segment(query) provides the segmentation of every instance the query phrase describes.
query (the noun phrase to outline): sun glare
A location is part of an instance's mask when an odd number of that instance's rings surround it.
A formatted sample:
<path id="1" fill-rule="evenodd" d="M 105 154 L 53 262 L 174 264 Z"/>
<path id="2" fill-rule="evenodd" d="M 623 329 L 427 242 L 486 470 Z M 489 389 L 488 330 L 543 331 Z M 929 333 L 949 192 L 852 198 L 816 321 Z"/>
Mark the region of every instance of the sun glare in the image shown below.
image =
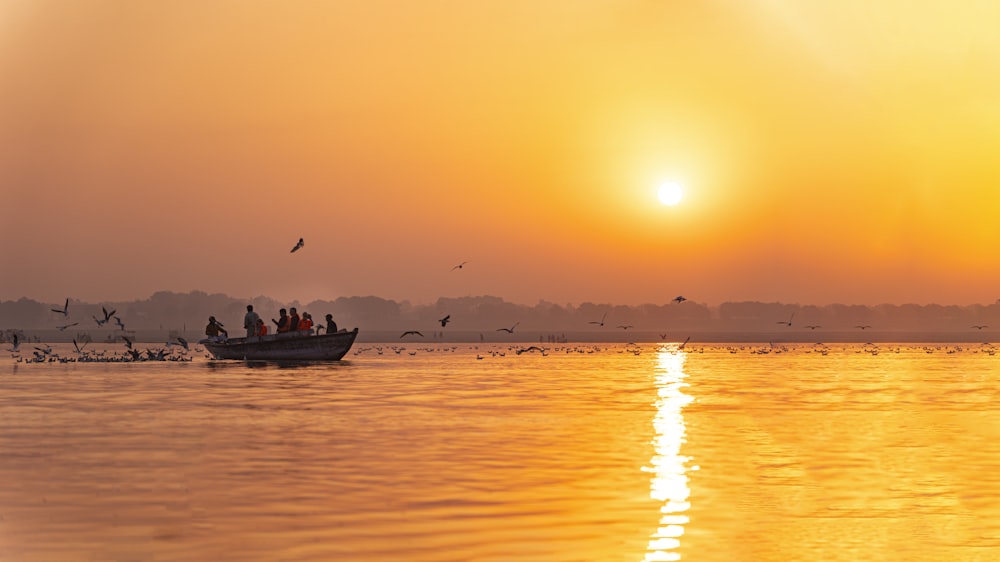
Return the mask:
<path id="1" fill-rule="evenodd" d="M 658 190 L 658 197 L 661 203 L 665 205 L 672 206 L 677 205 L 683 197 L 683 187 L 679 183 L 671 181 L 661 185 Z"/>

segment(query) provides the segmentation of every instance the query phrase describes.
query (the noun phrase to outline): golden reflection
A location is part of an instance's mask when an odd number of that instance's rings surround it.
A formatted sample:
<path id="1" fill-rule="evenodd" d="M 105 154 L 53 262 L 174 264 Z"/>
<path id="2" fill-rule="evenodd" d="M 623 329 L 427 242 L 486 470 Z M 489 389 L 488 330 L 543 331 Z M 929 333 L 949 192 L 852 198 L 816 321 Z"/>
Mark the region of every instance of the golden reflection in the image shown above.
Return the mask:
<path id="1" fill-rule="evenodd" d="M 648 466 L 642 469 L 652 473 L 650 497 L 663 503 L 660 509 L 660 526 L 650 539 L 644 561 L 649 562 L 679 561 L 682 557 L 676 551 L 680 546 L 685 524 L 689 522 L 688 516 L 682 514 L 690 508 L 687 470 L 690 459 L 680 454 L 681 447 L 685 440 L 685 427 L 682 410 L 693 399 L 681 391 L 685 387 L 683 367 L 687 352 L 675 350 L 664 350 L 659 353 L 655 377 L 655 384 L 657 388 L 656 414 L 653 421 L 655 432 L 653 443 L 655 453 Z M 696 466 L 689 470 L 697 470 Z"/>

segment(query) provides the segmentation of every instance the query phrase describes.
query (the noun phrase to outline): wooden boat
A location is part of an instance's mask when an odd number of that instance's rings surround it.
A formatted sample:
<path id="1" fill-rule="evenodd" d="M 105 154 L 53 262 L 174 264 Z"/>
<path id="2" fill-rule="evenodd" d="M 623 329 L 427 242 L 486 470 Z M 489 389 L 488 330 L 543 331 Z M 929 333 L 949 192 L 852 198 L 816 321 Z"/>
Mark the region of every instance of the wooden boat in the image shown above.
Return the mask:
<path id="1" fill-rule="evenodd" d="M 199 341 L 216 359 L 261 360 L 340 360 L 350 349 L 358 334 L 358 328 L 351 331 L 341 331 L 329 334 L 314 335 L 309 331 L 288 332 L 269 335 L 227 339 L 223 341 L 204 339 Z"/>

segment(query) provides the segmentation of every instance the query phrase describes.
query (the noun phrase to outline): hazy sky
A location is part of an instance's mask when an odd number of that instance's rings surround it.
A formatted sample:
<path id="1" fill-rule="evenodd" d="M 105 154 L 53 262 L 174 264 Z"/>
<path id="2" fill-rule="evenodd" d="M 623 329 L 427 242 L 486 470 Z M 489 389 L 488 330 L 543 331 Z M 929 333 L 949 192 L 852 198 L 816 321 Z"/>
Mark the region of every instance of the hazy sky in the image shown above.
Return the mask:
<path id="1" fill-rule="evenodd" d="M 424 303 L 440 297 L 491 294 L 519 303 L 663 303 L 679 294 L 703 303 L 754 300 L 800 303 L 993 303 L 1000 295 L 1000 4 L 986 1 L 589 1 L 112 1 L 3 0 L 0 4 L 0 298 L 112 300 L 144 298 L 156 290 L 217 292 L 303 301 L 367 295 Z M 685 197 L 672 208 L 658 202 L 657 187 L 668 180 L 682 183 Z M 288 252 L 300 236 L 306 240 L 301 252 Z"/>

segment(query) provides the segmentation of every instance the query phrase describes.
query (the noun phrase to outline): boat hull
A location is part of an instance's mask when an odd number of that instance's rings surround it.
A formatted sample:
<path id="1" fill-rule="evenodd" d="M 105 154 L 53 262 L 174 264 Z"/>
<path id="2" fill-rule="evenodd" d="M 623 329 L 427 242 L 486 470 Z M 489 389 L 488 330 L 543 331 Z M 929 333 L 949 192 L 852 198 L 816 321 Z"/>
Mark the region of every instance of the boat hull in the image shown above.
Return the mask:
<path id="1" fill-rule="evenodd" d="M 222 342 L 205 340 L 200 341 L 215 359 L 258 360 L 274 360 L 278 361 L 295 360 L 340 360 L 349 350 L 357 337 L 358 329 L 351 331 L 343 331 L 330 334 L 310 335 L 306 332 L 285 333 L 244 338 L 232 338 Z"/>

